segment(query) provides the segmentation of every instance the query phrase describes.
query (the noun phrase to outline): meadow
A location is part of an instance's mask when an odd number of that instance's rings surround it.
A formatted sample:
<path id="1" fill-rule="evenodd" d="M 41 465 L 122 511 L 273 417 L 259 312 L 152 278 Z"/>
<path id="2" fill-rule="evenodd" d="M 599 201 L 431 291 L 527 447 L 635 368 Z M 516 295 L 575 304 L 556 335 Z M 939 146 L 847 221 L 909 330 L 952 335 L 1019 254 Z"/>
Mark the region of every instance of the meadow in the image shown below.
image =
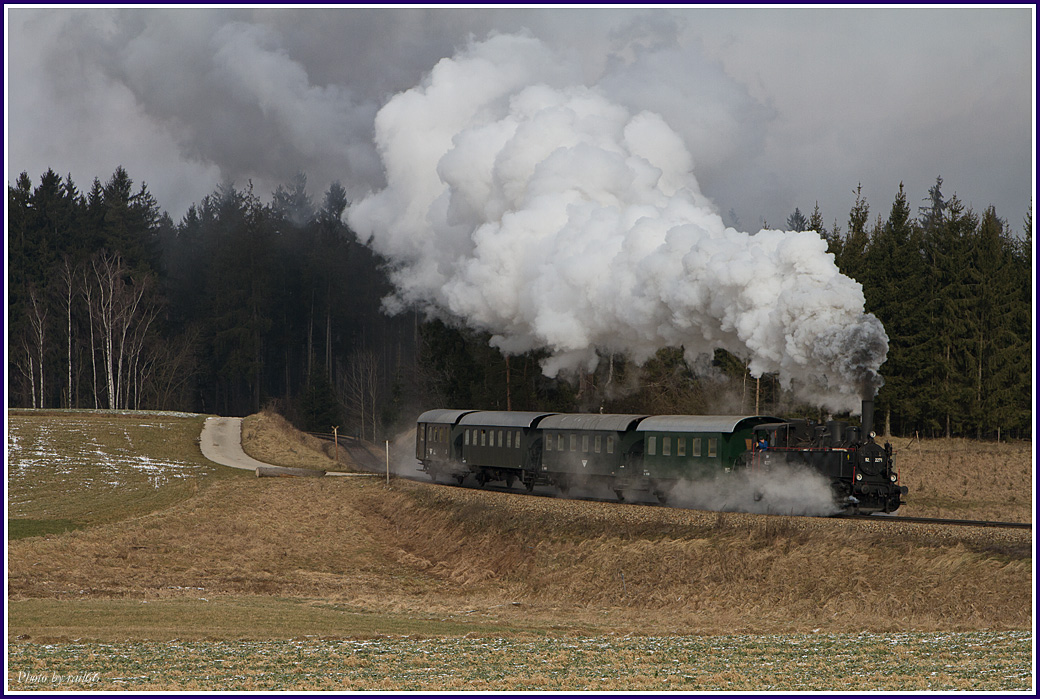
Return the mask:
<path id="1" fill-rule="evenodd" d="M 13 689 L 131 689 L 606 690 L 1028 690 L 1032 685 L 1032 532 L 723 513 L 533 497 L 394 479 L 388 487 L 378 478 L 260 479 L 206 462 L 196 445 L 203 416 L 159 414 L 23 413 L 8 416 L 8 688 Z M 925 444 L 898 449 L 913 514 L 1002 512 L 1005 518 L 1029 521 L 1032 501 L 1029 445 Z M 245 445 L 259 459 L 265 449 L 325 450 L 272 422 L 254 419 L 251 434 L 266 433 L 269 446 Z M 939 484 L 933 474 L 950 465 L 959 471 Z M 995 482 L 980 483 L 976 458 Z M 302 462 L 321 467 L 321 456 L 312 453 Z"/>

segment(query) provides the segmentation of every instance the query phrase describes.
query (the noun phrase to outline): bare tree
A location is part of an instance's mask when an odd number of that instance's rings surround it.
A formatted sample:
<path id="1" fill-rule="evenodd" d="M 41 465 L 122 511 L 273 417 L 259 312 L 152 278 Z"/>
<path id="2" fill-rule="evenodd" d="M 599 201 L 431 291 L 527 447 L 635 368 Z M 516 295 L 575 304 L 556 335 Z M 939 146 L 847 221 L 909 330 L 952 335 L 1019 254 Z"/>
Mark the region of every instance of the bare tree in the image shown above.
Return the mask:
<path id="1" fill-rule="evenodd" d="M 28 339 L 23 343 L 28 359 L 28 373 L 29 373 L 33 407 L 44 408 L 45 388 L 44 359 L 45 347 L 46 321 L 48 310 L 46 304 L 42 302 L 35 288 L 29 288 L 29 320 Z M 39 391 L 37 403 L 36 384 L 34 369 L 38 371 Z"/>
<path id="2" fill-rule="evenodd" d="M 61 304 L 65 313 L 67 336 L 67 380 L 64 403 L 66 408 L 72 408 L 75 404 L 73 377 L 73 309 L 76 296 L 76 271 L 69 257 L 65 255 L 58 270 L 58 280 L 60 284 Z"/>
<path id="3" fill-rule="evenodd" d="M 139 405 L 141 370 L 140 359 L 150 327 L 158 312 L 146 299 L 146 292 L 151 283 L 148 274 L 138 279 L 133 278 L 120 256 L 101 253 L 91 260 L 90 290 L 86 292 L 91 323 L 100 341 L 100 349 L 109 409 L 127 408 L 131 405 L 131 388 L 134 395 L 133 405 Z"/>
<path id="4" fill-rule="evenodd" d="M 199 337 L 198 329 L 193 328 L 174 343 L 156 343 L 151 353 L 151 364 L 153 376 L 150 382 L 153 388 L 155 407 L 165 410 L 185 402 L 180 396 L 197 373 L 195 353 Z"/>
<path id="5" fill-rule="evenodd" d="M 94 408 L 97 409 L 101 406 L 98 388 L 97 352 L 95 334 L 95 308 L 96 310 L 95 299 L 98 295 L 91 282 L 90 271 L 84 268 L 81 290 L 86 303 L 89 319 L 88 326 L 90 335 L 90 351 L 92 374 L 92 389 Z"/>
<path id="6" fill-rule="evenodd" d="M 379 363 L 375 354 L 370 351 L 359 351 L 350 356 L 346 370 L 338 373 L 338 393 L 351 418 L 356 420 L 360 427 L 360 435 L 363 439 L 367 436 L 374 440 L 376 436 L 376 405 L 378 393 Z"/>

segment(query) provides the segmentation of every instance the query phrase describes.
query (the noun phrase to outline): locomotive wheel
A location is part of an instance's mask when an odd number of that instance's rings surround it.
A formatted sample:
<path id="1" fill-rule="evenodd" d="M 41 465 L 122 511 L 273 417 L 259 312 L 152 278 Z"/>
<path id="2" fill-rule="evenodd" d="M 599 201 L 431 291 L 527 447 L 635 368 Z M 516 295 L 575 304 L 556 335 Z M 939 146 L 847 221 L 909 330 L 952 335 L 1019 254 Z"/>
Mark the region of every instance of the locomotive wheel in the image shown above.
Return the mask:
<path id="1" fill-rule="evenodd" d="M 662 505 L 667 504 L 668 496 L 665 491 L 655 491 L 654 494 L 655 496 Z"/>
<path id="2" fill-rule="evenodd" d="M 535 483 L 534 483 L 533 479 L 530 481 L 528 481 L 524 483 L 527 492 L 532 492 L 534 488 Z"/>
<path id="3" fill-rule="evenodd" d="M 506 477 L 505 482 L 505 487 L 508 488 L 512 488 L 513 484 L 515 480 L 515 476 L 510 475 Z"/>
<path id="4" fill-rule="evenodd" d="M 623 490 L 617 489 L 615 489 L 614 492 L 618 500 L 618 501 L 623 502 L 625 499 Z"/>
<path id="5" fill-rule="evenodd" d="M 462 485 L 465 479 L 465 474 L 461 474 L 463 475 L 458 475 L 455 477 L 459 485 Z"/>
<path id="6" fill-rule="evenodd" d="M 476 474 L 476 479 L 480 487 L 485 486 L 489 479 L 485 471 L 481 471 Z"/>

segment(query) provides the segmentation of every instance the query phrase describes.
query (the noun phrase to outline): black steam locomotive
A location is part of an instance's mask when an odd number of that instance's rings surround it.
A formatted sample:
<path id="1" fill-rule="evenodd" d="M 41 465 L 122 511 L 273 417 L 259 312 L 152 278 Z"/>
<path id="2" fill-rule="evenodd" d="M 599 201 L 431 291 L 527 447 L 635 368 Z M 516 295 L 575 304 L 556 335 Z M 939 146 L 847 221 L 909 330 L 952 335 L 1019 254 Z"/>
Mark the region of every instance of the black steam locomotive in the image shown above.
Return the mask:
<path id="1" fill-rule="evenodd" d="M 622 500 L 625 493 L 649 492 L 665 503 L 678 485 L 714 480 L 747 470 L 767 472 L 784 466 L 810 470 L 829 481 L 836 509 L 859 513 L 894 512 L 901 504 L 907 488 L 899 484 L 891 447 L 877 445 L 867 417 L 862 429 L 839 420 L 818 424 L 811 421 L 763 416 L 665 416 L 450 410 L 433 410 L 423 413 L 417 420 L 416 457 L 422 470 L 434 478 L 455 478 L 460 484 L 471 477 L 480 485 L 498 481 L 511 488 L 517 481 L 531 491 L 537 485 L 555 486 L 562 494 L 577 486 L 609 487 Z M 864 401 L 864 416 L 872 415 L 872 404 Z"/>

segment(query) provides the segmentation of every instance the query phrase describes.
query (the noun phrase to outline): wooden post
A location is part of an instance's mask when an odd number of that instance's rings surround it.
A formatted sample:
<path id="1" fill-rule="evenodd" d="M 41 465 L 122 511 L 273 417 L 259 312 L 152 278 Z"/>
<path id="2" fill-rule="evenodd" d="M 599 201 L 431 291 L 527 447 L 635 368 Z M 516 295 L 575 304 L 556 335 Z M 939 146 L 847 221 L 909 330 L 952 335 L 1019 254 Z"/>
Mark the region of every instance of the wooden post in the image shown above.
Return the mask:
<path id="1" fill-rule="evenodd" d="M 390 470 L 389 447 L 389 440 L 386 440 L 386 483 L 389 487 L 390 479 Z"/>
<path id="2" fill-rule="evenodd" d="M 338 462 L 339 464 L 338 457 L 338 426 L 333 426 L 332 428 L 334 433 L 334 437 L 335 461 L 338 466 Z"/>
<path id="3" fill-rule="evenodd" d="M 505 360 L 506 388 L 506 410 L 511 412 L 511 395 L 510 378 L 511 380 L 510 371 L 510 358 L 508 354 L 504 355 Z"/>

